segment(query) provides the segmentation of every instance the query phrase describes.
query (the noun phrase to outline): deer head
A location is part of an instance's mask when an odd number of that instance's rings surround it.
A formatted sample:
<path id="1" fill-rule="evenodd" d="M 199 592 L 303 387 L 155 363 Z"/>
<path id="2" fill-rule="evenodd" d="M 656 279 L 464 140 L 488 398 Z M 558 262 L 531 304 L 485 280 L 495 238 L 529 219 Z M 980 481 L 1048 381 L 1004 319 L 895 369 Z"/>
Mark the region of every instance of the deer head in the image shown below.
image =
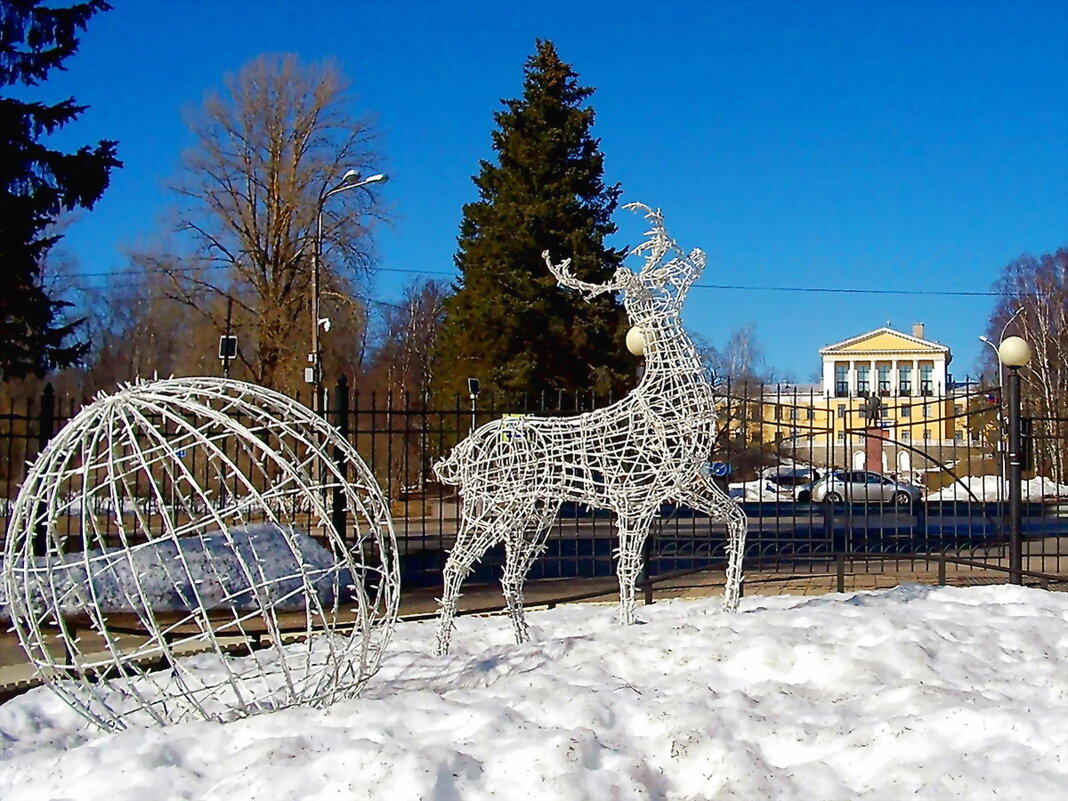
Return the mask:
<path id="1" fill-rule="evenodd" d="M 609 282 L 596 284 L 579 280 L 570 271 L 570 258 L 553 265 L 547 250 L 542 255 L 548 267 L 560 285 L 582 292 L 590 298 L 606 292 L 622 292 L 624 304 L 631 322 L 635 325 L 649 325 L 655 321 L 670 319 L 677 316 L 690 287 L 705 268 L 706 260 L 704 253 L 696 248 L 687 256 L 666 233 L 661 212 L 640 203 L 629 203 L 622 208 L 643 212 L 653 226 L 645 234 L 648 239 L 628 252 L 627 256 L 642 256 L 646 261 L 637 273 L 625 267 L 618 268 Z M 664 260 L 671 253 L 676 254 L 672 259 Z"/>

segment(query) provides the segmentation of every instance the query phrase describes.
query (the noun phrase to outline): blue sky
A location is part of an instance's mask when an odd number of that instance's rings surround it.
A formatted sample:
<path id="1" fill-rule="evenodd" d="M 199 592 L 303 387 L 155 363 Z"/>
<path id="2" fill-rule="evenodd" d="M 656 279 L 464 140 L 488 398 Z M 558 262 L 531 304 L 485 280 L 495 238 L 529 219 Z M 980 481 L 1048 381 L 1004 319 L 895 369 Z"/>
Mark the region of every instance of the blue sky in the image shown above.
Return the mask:
<path id="1" fill-rule="evenodd" d="M 622 183 L 624 199 L 662 207 L 669 230 L 683 248 L 702 247 L 710 257 L 702 283 L 722 286 L 904 289 L 925 292 L 988 292 L 1006 262 L 1025 252 L 1038 255 L 1068 244 L 1068 3 L 1032 1 L 852 2 L 351 2 L 256 0 L 112 0 L 117 8 L 92 20 L 79 52 L 37 94 L 48 101 L 71 95 L 92 108 L 64 134 L 73 144 L 114 137 L 125 165 L 97 207 L 72 227 L 65 244 L 88 274 L 124 268 L 123 248 L 153 237 L 172 201 L 164 186 L 189 140 L 180 114 L 249 60 L 264 52 L 292 52 L 309 61 L 334 56 L 351 79 L 361 109 L 377 113 L 393 226 L 377 235 L 381 268 L 451 274 L 462 204 L 476 198 L 470 178 L 490 152 L 491 118 L 501 99 L 520 95 L 523 64 L 538 37 L 552 39 L 593 95 L 608 181 Z M 992 297 L 820 293 L 695 287 L 683 314 L 688 326 L 721 346 L 738 327 L 752 324 L 770 367 L 796 381 L 810 380 L 818 367 L 817 348 L 890 322 L 901 331 L 922 320 L 929 337 L 951 346 L 955 378 L 975 371 Z M 375 297 L 394 301 L 410 273 L 383 271 L 376 280 Z M 637 241 L 641 222 L 620 211 L 620 244 Z"/>

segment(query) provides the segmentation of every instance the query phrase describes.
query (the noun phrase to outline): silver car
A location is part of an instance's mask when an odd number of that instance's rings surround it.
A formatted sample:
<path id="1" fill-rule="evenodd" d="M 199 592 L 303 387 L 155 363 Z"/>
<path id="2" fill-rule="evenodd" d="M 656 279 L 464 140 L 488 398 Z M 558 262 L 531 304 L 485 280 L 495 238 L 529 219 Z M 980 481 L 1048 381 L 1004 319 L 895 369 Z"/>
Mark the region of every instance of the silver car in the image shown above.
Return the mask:
<path id="1" fill-rule="evenodd" d="M 798 488 L 797 501 L 837 503 L 845 502 L 854 503 L 884 503 L 904 507 L 911 506 L 922 499 L 922 489 L 914 485 L 900 482 L 890 477 L 870 471 L 855 470 L 851 471 L 834 471 L 805 488 Z"/>

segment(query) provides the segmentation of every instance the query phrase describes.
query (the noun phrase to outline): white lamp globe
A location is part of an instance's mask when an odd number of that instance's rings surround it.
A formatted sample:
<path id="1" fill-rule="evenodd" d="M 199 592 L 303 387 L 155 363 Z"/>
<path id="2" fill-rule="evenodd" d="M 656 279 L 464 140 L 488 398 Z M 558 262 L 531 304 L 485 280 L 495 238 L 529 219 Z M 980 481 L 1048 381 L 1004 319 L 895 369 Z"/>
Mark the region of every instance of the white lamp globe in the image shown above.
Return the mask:
<path id="1" fill-rule="evenodd" d="M 639 357 L 645 353 L 645 345 L 646 343 L 644 334 L 641 328 L 637 326 L 633 326 L 628 331 L 626 337 L 626 346 L 629 352 Z"/>
<path id="2" fill-rule="evenodd" d="M 1031 356 L 1031 349 L 1026 340 L 1017 336 L 1010 336 L 1003 340 L 998 347 L 999 358 L 1004 366 L 1011 367 L 1021 367 L 1027 364 Z"/>

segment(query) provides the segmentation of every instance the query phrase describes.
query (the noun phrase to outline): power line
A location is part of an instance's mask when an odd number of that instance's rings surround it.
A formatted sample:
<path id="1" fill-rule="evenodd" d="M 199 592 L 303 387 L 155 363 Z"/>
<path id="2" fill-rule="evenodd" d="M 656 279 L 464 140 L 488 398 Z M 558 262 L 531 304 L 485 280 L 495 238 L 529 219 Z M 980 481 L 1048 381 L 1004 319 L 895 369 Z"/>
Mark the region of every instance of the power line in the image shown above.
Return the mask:
<path id="1" fill-rule="evenodd" d="M 693 288 L 720 290 L 758 292 L 781 292 L 860 295 L 887 295 L 943 297 L 1023 297 L 1027 293 L 988 291 L 941 290 L 892 289 L 837 287 L 800 287 L 776 285 L 769 286 L 696 283 Z M 228 269 L 228 264 L 163 268 L 124 269 L 109 272 L 79 273 L 78 277 L 107 277 L 124 275 L 213 270 Z M 456 273 L 447 271 L 388 267 L 376 267 L 373 271 L 390 273 L 443 276 L 453 278 L 458 277 Z M 99 289 L 92 286 L 71 286 L 76 290 Z M 373 301 L 386 305 L 393 305 L 380 301 Z"/>
<path id="2" fill-rule="evenodd" d="M 1021 297 L 1024 293 L 1010 293 L 990 291 L 921 290 L 813 287 L 762 286 L 706 284 L 693 284 L 694 288 L 725 290 L 791 292 L 841 294 L 901 295 L 918 296 L 957 296 L 980 297 Z"/>

